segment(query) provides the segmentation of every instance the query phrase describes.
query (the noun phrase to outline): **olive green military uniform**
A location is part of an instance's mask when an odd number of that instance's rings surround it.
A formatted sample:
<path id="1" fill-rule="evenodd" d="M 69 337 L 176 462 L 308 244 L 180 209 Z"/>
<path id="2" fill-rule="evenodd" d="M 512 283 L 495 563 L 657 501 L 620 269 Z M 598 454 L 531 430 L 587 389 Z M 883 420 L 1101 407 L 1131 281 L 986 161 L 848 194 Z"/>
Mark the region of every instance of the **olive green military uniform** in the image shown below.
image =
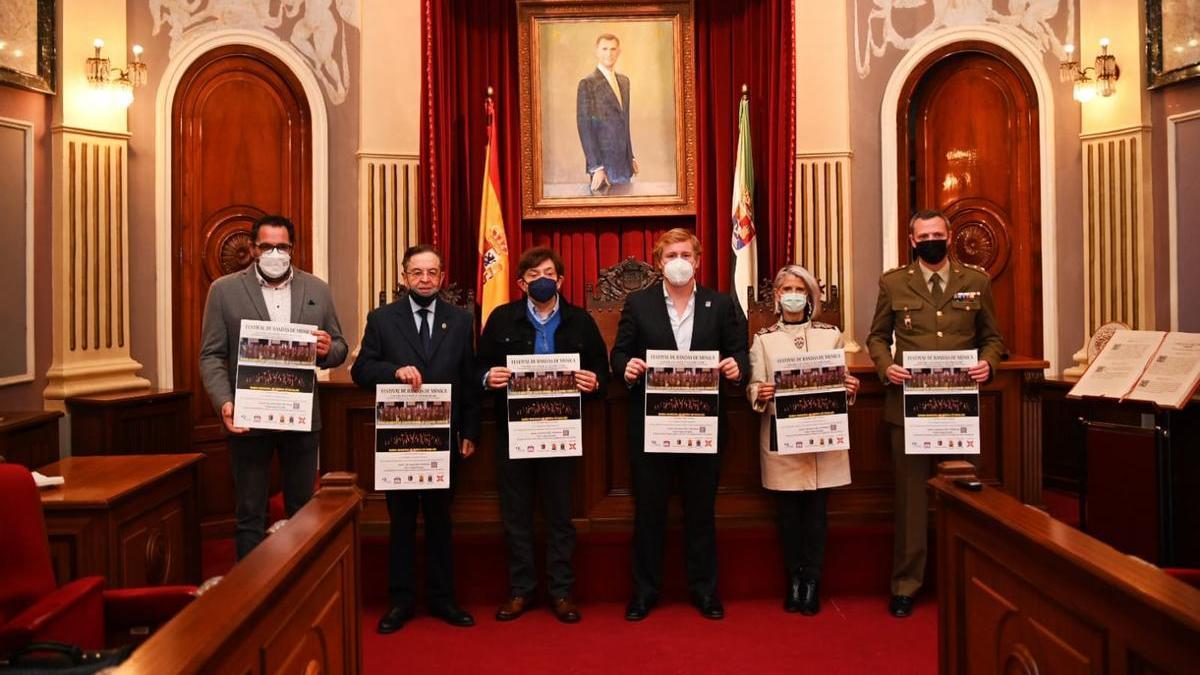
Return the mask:
<path id="1" fill-rule="evenodd" d="M 929 270 L 922 270 L 918 261 L 886 272 L 881 276 L 878 300 L 867 345 L 879 375 L 885 385 L 885 420 L 889 423 L 895 474 L 895 532 L 893 570 L 891 584 L 892 595 L 913 596 L 922 585 L 927 555 L 927 495 L 925 483 L 930 474 L 931 460 L 929 455 L 905 455 L 903 441 L 903 388 L 889 383 L 886 372 L 891 363 L 903 364 L 902 355 L 905 351 L 978 349 L 980 360 L 988 361 L 994 374 L 1000 361 L 1007 356 L 996 318 L 989 277 L 981 268 L 951 261 L 940 270 L 942 290 L 940 302 L 936 302 L 926 280 Z M 894 333 L 895 355 L 891 354 Z"/>

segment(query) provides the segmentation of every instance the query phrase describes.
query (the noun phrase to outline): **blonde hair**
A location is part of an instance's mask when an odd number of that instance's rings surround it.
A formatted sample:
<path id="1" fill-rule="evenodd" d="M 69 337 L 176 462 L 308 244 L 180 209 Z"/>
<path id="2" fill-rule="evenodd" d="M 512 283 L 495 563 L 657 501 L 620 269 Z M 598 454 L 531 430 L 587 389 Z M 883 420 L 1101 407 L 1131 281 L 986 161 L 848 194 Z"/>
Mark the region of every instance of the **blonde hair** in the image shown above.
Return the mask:
<path id="1" fill-rule="evenodd" d="M 822 291 L 815 277 L 805 268 L 797 264 L 787 264 L 779 270 L 774 279 L 773 288 L 778 289 L 787 276 L 794 276 L 801 279 L 808 289 L 809 303 L 807 319 L 811 320 L 821 313 L 822 305 Z M 778 302 L 776 302 L 776 312 L 779 312 Z"/>
<path id="2" fill-rule="evenodd" d="M 672 244 L 686 242 L 690 242 L 697 258 L 701 255 L 701 245 L 699 239 L 689 230 L 682 228 L 674 228 L 663 233 L 656 242 L 653 249 L 653 259 L 656 264 L 661 262 L 662 254 L 665 247 Z"/>

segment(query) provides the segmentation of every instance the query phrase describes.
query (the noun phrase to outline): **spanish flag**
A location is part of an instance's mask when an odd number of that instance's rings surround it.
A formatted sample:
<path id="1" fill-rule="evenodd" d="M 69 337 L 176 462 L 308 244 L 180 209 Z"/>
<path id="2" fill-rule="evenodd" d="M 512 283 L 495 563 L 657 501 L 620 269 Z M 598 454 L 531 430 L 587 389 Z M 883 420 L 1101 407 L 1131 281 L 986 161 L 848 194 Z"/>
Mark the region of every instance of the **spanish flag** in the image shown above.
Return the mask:
<path id="1" fill-rule="evenodd" d="M 485 325 L 491 311 L 509 301 L 509 284 L 508 249 L 500 199 L 500 175 L 494 102 L 489 94 L 486 103 L 488 141 L 485 156 L 479 229 L 478 249 L 480 257 L 478 280 L 478 294 L 481 304 L 481 327 Z"/>

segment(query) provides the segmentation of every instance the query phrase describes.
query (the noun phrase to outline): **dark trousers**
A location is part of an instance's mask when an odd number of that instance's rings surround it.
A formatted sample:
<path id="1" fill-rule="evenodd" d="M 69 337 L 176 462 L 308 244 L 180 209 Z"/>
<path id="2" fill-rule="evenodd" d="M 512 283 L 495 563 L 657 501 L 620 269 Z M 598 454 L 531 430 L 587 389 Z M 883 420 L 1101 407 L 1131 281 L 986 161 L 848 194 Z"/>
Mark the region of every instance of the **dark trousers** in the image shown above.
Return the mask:
<path id="1" fill-rule="evenodd" d="M 392 604 L 411 608 L 415 603 L 416 545 L 416 522 L 418 511 L 423 515 L 426 544 L 426 568 L 429 605 L 434 608 L 454 603 L 451 512 L 452 493 L 450 489 L 438 490 L 395 490 L 385 492 L 390 520 L 389 537 L 390 556 L 389 591 Z"/>
<path id="2" fill-rule="evenodd" d="M 677 475 L 684 514 L 685 553 L 688 585 L 692 595 L 704 597 L 714 595 L 717 590 L 717 564 L 715 514 L 715 500 L 719 474 L 719 455 L 692 455 L 644 452 L 638 445 L 631 448 L 631 468 L 635 502 L 635 515 L 632 558 L 633 588 L 635 596 L 646 599 L 657 598 L 662 586 L 664 545 L 668 502 L 672 479 Z"/>
<path id="3" fill-rule="evenodd" d="M 268 513 L 269 467 L 273 455 L 278 448 L 285 510 L 290 519 L 312 496 L 318 468 L 318 432 L 270 432 L 262 434 L 229 436 L 230 461 L 235 491 L 235 543 L 238 561 L 242 559 L 265 538 Z"/>
<path id="4" fill-rule="evenodd" d="M 830 489 L 824 488 L 813 490 L 791 491 L 776 491 L 777 516 L 785 569 L 789 579 L 798 578 L 808 581 L 819 581 L 824 556 L 827 530 L 826 524 L 827 502 Z"/>
<path id="5" fill-rule="evenodd" d="M 549 595 L 556 598 L 568 596 L 575 579 L 571 563 L 576 539 L 575 528 L 571 520 L 572 504 L 572 488 L 577 458 L 509 459 L 506 454 L 507 444 L 498 444 L 499 497 L 508 553 L 510 594 L 530 597 L 538 584 L 535 563 L 533 521 L 533 494 L 535 490 L 540 494 L 547 528 L 546 569 Z"/>

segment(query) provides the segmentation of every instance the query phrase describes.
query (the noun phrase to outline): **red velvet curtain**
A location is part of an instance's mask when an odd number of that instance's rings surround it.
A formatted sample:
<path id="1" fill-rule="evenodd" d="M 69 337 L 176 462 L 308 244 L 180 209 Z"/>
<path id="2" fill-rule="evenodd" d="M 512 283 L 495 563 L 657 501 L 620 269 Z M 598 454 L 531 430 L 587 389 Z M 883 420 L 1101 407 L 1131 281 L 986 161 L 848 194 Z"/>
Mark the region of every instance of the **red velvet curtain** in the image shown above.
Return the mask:
<path id="1" fill-rule="evenodd" d="M 485 136 L 484 101 L 488 85 L 495 88 L 502 173 L 502 198 L 512 262 L 528 246 L 543 244 L 555 247 L 563 256 L 567 269 L 566 298 L 582 304 L 585 284 L 595 280 L 600 269 L 629 256 L 649 260 L 655 238 L 666 229 L 679 226 L 695 229 L 704 249 L 700 279 L 705 285 L 728 291 L 730 279 L 731 191 L 737 136 L 737 108 L 743 83 L 750 91 L 756 181 L 755 218 L 757 226 L 760 276 L 769 276 L 793 256 L 795 110 L 793 4 L 791 0 L 695 0 L 698 180 L 696 216 L 520 221 L 519 120 L 516 3 L 487 0 L 424 0 L 421 174 L 421 238 L 444 249 L 451 280 L 473 289 L 477 271 L 478 218 Z"/>

